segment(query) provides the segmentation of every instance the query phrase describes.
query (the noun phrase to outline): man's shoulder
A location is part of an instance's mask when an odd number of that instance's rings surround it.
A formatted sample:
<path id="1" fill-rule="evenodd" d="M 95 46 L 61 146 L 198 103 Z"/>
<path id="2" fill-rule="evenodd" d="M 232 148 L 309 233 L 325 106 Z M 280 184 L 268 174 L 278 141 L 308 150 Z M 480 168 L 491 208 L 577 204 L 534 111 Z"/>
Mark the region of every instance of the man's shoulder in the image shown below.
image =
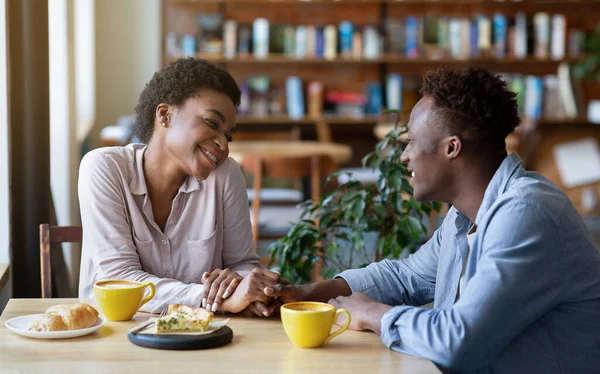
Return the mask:
<path id="1" fill-rule="evenodd" d="M 525 204 L 543 211 L 552 216 L 560 214 L 572 206 L 571 202 L 564 192 L 559 189 L 556 185 L 540 174 L 536 172 L 526 171 L 521 175 L 513 179 L 507 186 L 505 190 L 499 197 L 497 204 L 510 206 L 512 205 Z"/>

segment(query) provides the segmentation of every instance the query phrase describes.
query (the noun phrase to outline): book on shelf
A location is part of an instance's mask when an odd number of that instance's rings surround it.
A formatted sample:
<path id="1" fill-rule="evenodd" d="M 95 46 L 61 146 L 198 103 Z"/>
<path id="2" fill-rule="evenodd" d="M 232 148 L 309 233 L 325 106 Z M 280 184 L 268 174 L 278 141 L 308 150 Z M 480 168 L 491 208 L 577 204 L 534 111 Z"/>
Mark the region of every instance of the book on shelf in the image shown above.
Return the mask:
<path id="1" fill-rule="evenodd" d="M 264 58 L 268 57 L 269 51 L 269 21 L 264 18 L 258 18 L 254 20 L 253 27 L 252 37 L 253 43 L 253 51 L 254 57 L 259 58 Z"/>
<path id="2" fill-rule="evenodd" d="M 341 58 L 348 58 L 352 57 L 352 51 L 353 53 L 352 47 L 354 30 L 353 25 L 350 21 L 342 21 L 339 25 L 339 50 Z"/>
<path id="3" fill-rule="evenodd" d="M 566 39 L 566 19 L 564 15 L 560 14 L 554 14 L 552 17 L 551 52 L 551 58 L 554 60 L 560 60 L 564 59 L 565 55 Z"/>
<path id="4" fill-rule="evenodd" d="M 290 118 L 295 119 L 301 119 L 304 115 L 305 111 L 304 106 L 304 99 L 301 79 L 298 77 L 292 76 L 287 78 L 286 83 L 286 91 L 287 113 Z"/>
<path id="5" fill-rule="evenodd" d="M 237 22 L 233 20 L 228 20 L 224 22 L 223 31 L 223 54 L 225 58 L 232 59 L 236 57 L 237 43 Z"/>
<path id="6" fill-rule="evenodd" d="M 493 44 L 494 56 L 499 59 L 503 59 L 506 55 L 507 37 L 507 18 L 502 14 L 498 13 L 493 16 L 494 37 Z"/>
<path id="7" fill-rule="evenodd" d="M 566 117 L 571 118 L 577 118 L 582 116 L 585 112 L 583 106 L 583 96 L 580 81 L 574 78 L 570 64 L 566 63 L 561 63 L 558 68 L 558 84 L 560 96 L 564 105 Z"/>
<path id="8" fill-rule="evenodd" d="M 336 59 L 337 55 L 337 28 L 333 25 L 326 25 L 324 31 L 324 57 L 328 60 L 332 60 Z"/>
<path id="9" fill-rule="evenodd" d="M 296 28 L 295 39 L 295 57 L 299 59 L 306 58 L 307 54 L 307 39 L 306 26 L 300 25 Z"/>

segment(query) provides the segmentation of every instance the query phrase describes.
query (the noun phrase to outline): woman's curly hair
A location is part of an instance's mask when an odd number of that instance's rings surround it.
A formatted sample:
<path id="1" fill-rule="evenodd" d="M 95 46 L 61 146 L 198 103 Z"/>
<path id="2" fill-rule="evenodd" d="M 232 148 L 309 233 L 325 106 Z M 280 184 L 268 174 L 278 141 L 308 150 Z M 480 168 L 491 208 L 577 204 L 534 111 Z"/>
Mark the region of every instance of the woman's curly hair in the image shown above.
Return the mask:
<path id="1" fill-rule="evenodd" d="M 195 95 L 202 89 L 210 89 L 227 95 L 232 101 L 236 107 L 239 105 L 241 93 L 239 88 L 233 77 L 226 71 L 221 68 L 202 59 L 187 58 L 177 60 L 155 73 L 151 80 L 147 83 L 140 95 L 138 103 L 135 108 L 136 114 L 136 121 L 135 130 L 138 137 L 143 143 L 148 143 L 152 136 L 154 128 L 155 112 L 158 105 L 162 103 L 177 105 L 181 105 L 189 98 Z"/>
<path id="2" fill-rule="evenodd" d="M 505 145 L 505 139 L 519 125 L 518 106 L 515 93 L 510 91 L 501 77 L 481 68 L 467 68 L 463 70 L 454 70 L 446 68 L 440 68 L 439 70 L 429 72 L 425 75 L 421 89 L 422 95 L 433 97 L 436 116 L 436 119 L 443 118 L 440 122 L 451 133 L 461 136 L 462 139 L 475 145 L 487 146 L 492 145 Z"/>

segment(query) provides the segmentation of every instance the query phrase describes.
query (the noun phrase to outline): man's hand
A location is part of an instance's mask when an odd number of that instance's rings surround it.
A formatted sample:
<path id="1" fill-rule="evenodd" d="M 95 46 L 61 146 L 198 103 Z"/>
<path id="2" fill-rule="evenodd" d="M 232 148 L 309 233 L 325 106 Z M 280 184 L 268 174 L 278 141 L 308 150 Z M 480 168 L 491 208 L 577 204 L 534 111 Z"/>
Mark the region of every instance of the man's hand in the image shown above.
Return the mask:
<path id="1" fill-rule="evenodd" d="M 304 301 L 306 296 L 306 291 L 300 286 L 295 286 L 289 281 L 281 277 L 278 284 L 266 287 L 263 290 L 265 295 L 273 298 L 277 298 L 282 304 L 299 301 Z"/>
<path id="2" fill-rule="evenodd" d="M 332 305 L 337 309 L 342 308 L 346 309 L 351 314 L 351 322 L 348 329 L 363 331 L 364 330 L 370 330 L 380 335 L 381 331 L 381 319 L 386 312 L 393 308 L 388 305 L 380 303 L 373 299 L 359 292 L 357 292 L 347 297 L 340 296 L 335 299 L 331 299 L 328 303 Z M 338 324 L 343 324 L 345 320 L 335 322 Z"/>
<path id="3" fill-rule="evenodd" d="M 279 273 L 265 269 L 255 268 L 252 272 L 245 277 L 243 279 L 232 294 L 228 298 L 224 300 L 220 310 L 234 313 L 238 313 L 242 311 L 252 304 L 260 309 L 263 315 L 268 316 L 264 311 L 256 302 L 262 303 L 263 306 L 267 306 L 270 302 L 271 298 L 265 294 L 263 290 L 267 287 L 276 285 L 280 278 Z"/>

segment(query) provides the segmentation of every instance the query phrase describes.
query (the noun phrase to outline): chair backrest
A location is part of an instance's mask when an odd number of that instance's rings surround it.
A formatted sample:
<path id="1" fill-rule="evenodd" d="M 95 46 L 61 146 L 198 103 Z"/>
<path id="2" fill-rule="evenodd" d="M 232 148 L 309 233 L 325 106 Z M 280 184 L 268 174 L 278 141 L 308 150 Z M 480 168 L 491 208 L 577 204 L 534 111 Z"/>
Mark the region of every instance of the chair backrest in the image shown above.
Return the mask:
<path id="1" fill-rule="evenodd" d="M 299 127 L 294 126 L 288 130 L 260 131 L 237 131 L 233 137 L 234 141 L 256 141 L 260 140 L 277 141 L 294 141 L 301 140 L 301 133 Z"/>
<path id="2" fill-rule="evenodd" d="M 41 274 L 41 282 L 42 298 L 48 298 L 52 297 L 51 264 L 51 256 L 50 251 L 52 243 L 80 243 L 82 240 L 82 226 L 51 226 L 48 224 L 40 224 L 40 252 Z"/>
<path id="3" fill-rule="evenodd" d="M 321 196 L 321 190 L 322 178 L 330 172 L 334 166 L 334 162 L 328 156 L 289 157 L 281 156 L 274 157 L 270 156 L 268 157 L 245 155 L 241 163 L 241 166 L 243 170 L 253 175 L 253 183 L 254 197 L 252 200 L 252 230 L 254 242 L 257 246 L 259 238 L 259 212 L 261 204 L 260 193 L 262 186 L 264 177 L 284 178 L 297 179 L 304 177 L 310 177 L 311 185 L 311 199 L 319 199 Z"/>

